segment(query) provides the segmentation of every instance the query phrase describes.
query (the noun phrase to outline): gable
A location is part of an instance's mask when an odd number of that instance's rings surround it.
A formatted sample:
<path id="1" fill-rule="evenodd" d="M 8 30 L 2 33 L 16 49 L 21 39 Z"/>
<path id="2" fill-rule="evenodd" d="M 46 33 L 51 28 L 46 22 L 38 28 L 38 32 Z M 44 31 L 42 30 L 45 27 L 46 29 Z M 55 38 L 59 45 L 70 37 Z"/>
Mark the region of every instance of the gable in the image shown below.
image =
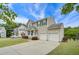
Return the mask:
<path id="1" fill-rule="evenodd" d="M 30 19 L 27 23 L 28 28 L 30 26 L 32 26 L 33 21 L 31 20 Z"/>
<path id="2" fill-rule="evenodd" d="M 18 26 L 18 30 L 26 30 L 27 29 L 26 26 L 22 25 L 19 27 Z"/>

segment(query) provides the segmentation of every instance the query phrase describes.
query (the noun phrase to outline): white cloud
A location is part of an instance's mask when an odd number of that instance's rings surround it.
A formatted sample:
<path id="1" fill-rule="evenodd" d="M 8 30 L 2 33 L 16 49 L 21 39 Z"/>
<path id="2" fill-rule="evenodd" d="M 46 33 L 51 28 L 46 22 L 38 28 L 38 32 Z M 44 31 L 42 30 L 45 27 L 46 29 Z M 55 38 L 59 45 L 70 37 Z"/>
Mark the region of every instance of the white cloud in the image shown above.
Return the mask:
<path id="1" fill-rule="evenodd" d="M 14 22 L 19 23 L 21 23 L 26 24 L 29 19 L 25 18 L 25 17 L 20 16 L 15 18 Z"/>
<path id="2" fill-rule="evenodd" d="M 13 9 L 12 4 L 10 2 L 8 5 L 9 8 Z"/>
<path id="3" fill-rule="evenodd" d="M 39 9 L 40 4 L 35 3 L 34 6 L 36 10 L 40 10 Z"/>
<path id="4" fill-rule="evenodd" d="M 41 19 L 45 17 L 45 10 L 47 6 L 46 4 L 43 8 L 39 7 L 41 6 L 39 5 L 41 4 L 34 4 L 35 8 L 35 10 L 34 10 L 31 8 L 29 8 L 29 11 L 30 15 L 34 16 L 37 20 Z M 39 14 L 34 11 L 38 10 L 39 10 L 39 11 Z M 39 9 L 42 8 L 40 11 Z"/>

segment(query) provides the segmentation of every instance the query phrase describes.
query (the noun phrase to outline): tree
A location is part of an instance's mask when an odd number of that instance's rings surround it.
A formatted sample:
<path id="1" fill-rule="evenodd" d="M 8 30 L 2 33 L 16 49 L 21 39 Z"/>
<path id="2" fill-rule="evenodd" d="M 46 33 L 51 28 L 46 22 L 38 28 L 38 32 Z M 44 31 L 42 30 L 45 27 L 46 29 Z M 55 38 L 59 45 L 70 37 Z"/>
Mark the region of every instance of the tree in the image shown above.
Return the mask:
<path id="1" fill-rule="evenodd" d="M 76 3 L 66 3 L 61 9 L 61 14 L 67 14 L 74 10 L 77 10 L 75 11 L 79 12 L 79 5 Z"/>
<path id="2" fill-rule="evenodd" d="M 15 19 L 17 16 L 15 12 L 11 10 L 8 6 L 8 4 L 4 3 L 0 3 L 0 19 L 1 19 L 9 25 L 12 25 L 14 28 L 16 26 L 15 22 L 12 21 L 15 20 Z"/>
<path id="3" fill-rule="evenodd" d="M 12 25 L 4 24 L 0 24 L 0 27 L 5 27 L 6 31 L 6 36 L 9 37 L 13 34 L 13 30 L 14 28 Z M 19 25 L 15 23 L 16 25 L 15 29 L 17 27 L 19 26 Z"/>

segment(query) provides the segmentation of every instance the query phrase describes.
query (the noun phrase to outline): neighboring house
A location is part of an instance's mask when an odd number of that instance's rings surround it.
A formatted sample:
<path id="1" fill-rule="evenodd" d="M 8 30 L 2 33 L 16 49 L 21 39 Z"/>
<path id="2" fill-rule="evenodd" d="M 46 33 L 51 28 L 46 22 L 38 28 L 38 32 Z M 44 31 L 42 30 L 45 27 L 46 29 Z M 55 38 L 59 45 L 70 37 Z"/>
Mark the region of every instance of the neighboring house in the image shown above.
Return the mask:
<path id="1" fill-rule="evenodd" d="M 0 27 L 0 38 L 5 38 L 6 36 L 6 31 L 4 27 Z"/>
<path id="2" fill-rule="evenodd" d="M 17 37 L 21 37 L 21 35 L 23 32 L 26 36 L 27 34 L 27 30 L 26 32 L 27 26 L 25 25 L 20 25 L 20 26 L 14 29 L 14 35 L 19 36 Z"/>
<path id="3" fill-rule="evenodd" d="M 24 31 L 25 34 L 26 32 L 26 35 L 30 37 L 37 36 L 40 40 L 44 40 L 55 41 L 61 41 L 63 39 L 64 35 L 64 27 L 62 23 L 61 24 L 57 24 L 54 19 L 52 19 L 53 18 L 49 17 L 47 18 L 46 18 L 39 20 L 35 22 L 31 20 L 28 21 L 26 25 L 28 27 L 23 27 L 26 29 L 24 30 L 22 25 L 21 27 L 19 28 L 23 31 L 19 33 L 18 31 L 18 35 L 19 35 Z M 19 31 L 20 31 L 20 30 L 19 29 Z"/>

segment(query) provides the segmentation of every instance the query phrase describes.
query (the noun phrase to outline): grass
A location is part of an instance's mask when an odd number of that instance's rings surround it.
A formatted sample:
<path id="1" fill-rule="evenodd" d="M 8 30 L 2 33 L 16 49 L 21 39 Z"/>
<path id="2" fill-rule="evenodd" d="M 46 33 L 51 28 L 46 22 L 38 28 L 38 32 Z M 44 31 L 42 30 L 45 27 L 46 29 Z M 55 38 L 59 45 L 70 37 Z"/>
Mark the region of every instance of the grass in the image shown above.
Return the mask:
<path id="1" fill-rule="evenodd" d="M 0 38 L 0 48 L 3 47 L 14 45 L 22 43 L 27 42 L 27 40 L 19 38 L 15 39 L 7 38 Z"/>
<path id="2" fill-rule="evenodd" d="M 49 53 L 47 54 L 50 55 L 79 55 L 79 40 L 73 41 L 74 40 L 70 40 L 67 42 L 61 42 L 61 44 L 59 46 Z"/>

